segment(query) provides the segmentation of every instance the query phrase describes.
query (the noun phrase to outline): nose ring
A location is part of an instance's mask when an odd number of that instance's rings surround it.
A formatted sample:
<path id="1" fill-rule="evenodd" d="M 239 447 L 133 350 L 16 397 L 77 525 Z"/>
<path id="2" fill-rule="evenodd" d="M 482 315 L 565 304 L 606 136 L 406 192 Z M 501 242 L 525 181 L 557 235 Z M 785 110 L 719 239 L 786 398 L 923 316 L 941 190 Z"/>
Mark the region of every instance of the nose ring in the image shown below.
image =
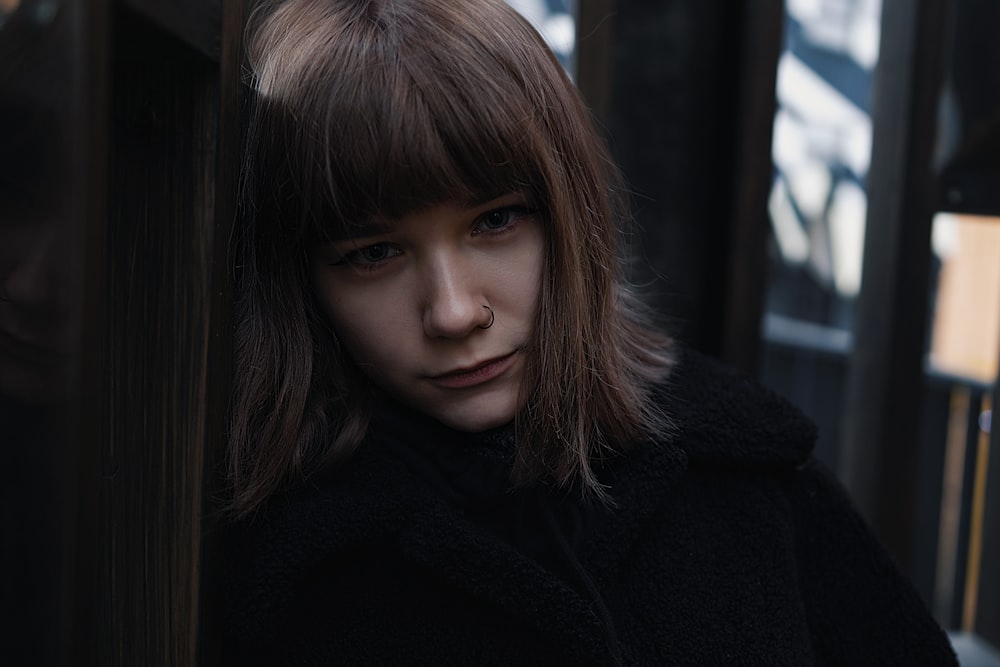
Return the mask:
<path id="1" fill-rule="evenodd" d="M 478 328 L 483 329 L 488 329 L 492 327 L 494 323 L 495 319 L 494 311 L 491 307 L 487 305 L 483 305 L 483 309 L 484 308 L 488 310 L 490 314 L 490 318 L 489 322 L 485 325 L 478 325 Z"/>

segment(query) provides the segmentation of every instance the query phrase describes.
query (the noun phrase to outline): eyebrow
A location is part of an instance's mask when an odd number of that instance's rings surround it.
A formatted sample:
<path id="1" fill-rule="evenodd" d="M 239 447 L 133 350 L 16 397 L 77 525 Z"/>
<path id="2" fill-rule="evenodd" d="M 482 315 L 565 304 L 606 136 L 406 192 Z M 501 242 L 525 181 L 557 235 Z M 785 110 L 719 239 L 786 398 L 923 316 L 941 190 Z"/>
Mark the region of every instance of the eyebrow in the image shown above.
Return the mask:
<path id="1" fill-rule="evenodd" d="M 395 228 L 392 222 L 376 218 L 367 222 L 344 225 L 338 228 L 330 237 L 331 242 L 341 242 L 362 239 L 391 233 Z M 523 199 L 527 198 L 519 191 L 501 191 L 496 193 L 489 192 L 472 195 L 461 204 L 465 210 L 472 211 L 485 207 L 496 202 L 508 199 Z"/>
<path id="2" fill-rule="evenodd" d="M 463 203 L 464 207 L 468 210 L 480 208 L 493 203 L 499 200 L 504 200 L 510 198 L 526 198 L 521 192 L 515 191 L 502 191 L 494 193 L 486 193 L 473 195 Z"/>
<path id="3" fill-rule="evenodd" d="M 332 235 L 331 240 L 337 242 L 361 239 L 388 233 L 392 231 L 393 226 L 387 222 L 381 221 L 366 222 L 368 223 L 358 224 L 346 225 L 337 230 L 338 233 Z"/>

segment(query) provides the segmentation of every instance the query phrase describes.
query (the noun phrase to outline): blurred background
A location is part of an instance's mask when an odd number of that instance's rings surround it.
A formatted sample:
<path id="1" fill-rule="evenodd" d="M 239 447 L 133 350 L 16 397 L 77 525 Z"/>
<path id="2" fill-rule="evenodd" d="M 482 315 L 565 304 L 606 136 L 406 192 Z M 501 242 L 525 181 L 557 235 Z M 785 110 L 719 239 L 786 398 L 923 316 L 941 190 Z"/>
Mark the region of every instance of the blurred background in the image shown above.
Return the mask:
<path id="1" fill-rule="evenodd" d="M 1000 349 L 1000 50 L 993 33 L 1000 22 L 1000 2 L 976 0 L 508 0 L 540 31 L 581 90 L 628 181 L 635 214 L 629 232 L 631 276 L 677 339 L 745 370 L 799 406 L 821 427 L 817 454 L 839 478 L 953 640 L 967 665 L 1000 665 L 1000 429 L 991 428 Z M 11 665 L 178 665 L 215 663 L 213 584 L 218 464 L 228 385 L 230 278 L 226 263 L 242 131 L 241 41 L 249 0 L 0 0 L 0 441 L 5 446 L 2 563 L 9 575 L 1 586 L 0 656 Z"/>

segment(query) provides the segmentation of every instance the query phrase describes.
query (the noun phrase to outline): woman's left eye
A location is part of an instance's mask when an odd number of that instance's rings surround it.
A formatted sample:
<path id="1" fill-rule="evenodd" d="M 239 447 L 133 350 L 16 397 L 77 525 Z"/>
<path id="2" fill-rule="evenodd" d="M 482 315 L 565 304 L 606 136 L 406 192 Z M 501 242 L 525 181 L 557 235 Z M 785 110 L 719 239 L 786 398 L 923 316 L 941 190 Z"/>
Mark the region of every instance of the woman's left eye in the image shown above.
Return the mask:
<path id="1" fill-rule="evenodd" d="M 480 216 L 476 221 L 473 233 L 477 234 L 485 232 L 496 232 L 505 230 L 513 226 L 517 222 L 519 218 L 529 215 L 533 212 L 522 206 L 506 206 L 489 211 Z"/>
<path id="2" fill-rule="evenodd" d="M 360 247 L 345 253 L 331 265 L 340 266 L 347 265 L 365 269 L 375 269 L 403 252 L 394 244 L 382 242 Z"/>

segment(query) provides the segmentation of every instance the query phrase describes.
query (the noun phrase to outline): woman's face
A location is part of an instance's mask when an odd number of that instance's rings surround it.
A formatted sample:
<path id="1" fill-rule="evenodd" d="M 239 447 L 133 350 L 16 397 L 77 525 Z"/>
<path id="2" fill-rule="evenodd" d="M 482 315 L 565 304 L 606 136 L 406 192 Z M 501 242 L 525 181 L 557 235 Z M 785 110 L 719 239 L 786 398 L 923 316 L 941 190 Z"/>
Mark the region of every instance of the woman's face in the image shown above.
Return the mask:
<path id="1" fill-rule="evenodd" d="M 521 195 L 510 194 L 479 205 L 456 203 L 437 205 L 405 217 L 384 228 L 367 228 L 360 237 L 330 244 L 312 253 L 312 281 L 322 306 L 354 362 L 386 393 L 451 427 L 473 433 L 508 423 L 520 407 L 519 392 L 525 366 L 525 353 L 537 309 L 544 262 L 544 236 L 540 220 Z"/>

